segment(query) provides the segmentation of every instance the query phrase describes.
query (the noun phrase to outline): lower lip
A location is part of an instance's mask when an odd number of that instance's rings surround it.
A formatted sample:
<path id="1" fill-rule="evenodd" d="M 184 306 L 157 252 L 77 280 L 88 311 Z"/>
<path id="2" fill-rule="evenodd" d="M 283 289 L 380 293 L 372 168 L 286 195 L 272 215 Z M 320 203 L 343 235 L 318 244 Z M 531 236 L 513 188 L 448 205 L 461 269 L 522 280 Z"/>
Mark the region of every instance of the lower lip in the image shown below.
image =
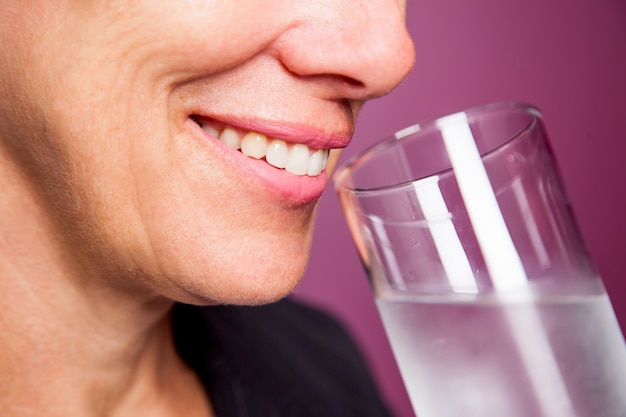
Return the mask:
<path id="1" fill-rule="evenodd" d="M 242 174 L 253 180 L 257 180 L 261 185 L 268 192 L 294 204 L 305 204 L 314 202 L 320 198 L 327 184 L 327 176 L 325 170 L 317 176 L 300 176 L 291 174 L 285 170 L 274 167 L 265 161 L 248 157 L 239 151 L 231 148 L 216 138 L 210 135 L 190 118 L 189 122 L 201 133 L 204 140 L 208 140 L 224 152 L 225 160 L 236 170 L 243 171 Z"/>

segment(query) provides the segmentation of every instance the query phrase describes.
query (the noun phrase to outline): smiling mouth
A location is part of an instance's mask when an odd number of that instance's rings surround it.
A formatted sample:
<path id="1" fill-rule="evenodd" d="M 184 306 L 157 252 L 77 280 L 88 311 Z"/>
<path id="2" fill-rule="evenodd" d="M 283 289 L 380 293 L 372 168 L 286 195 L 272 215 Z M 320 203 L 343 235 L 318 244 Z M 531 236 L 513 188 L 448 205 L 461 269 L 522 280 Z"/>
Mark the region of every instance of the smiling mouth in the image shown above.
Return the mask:
<path id="1" fill-rule="evenodd" d="M 325 169 L 330 149 L 315 149 L 300 143 L 292 143 L 252 131 L 245 132 L 229 126 L 222 126 L 216 123 L 194 120 L 202 129 L 231 148 L 239 151 L 245 156 L 264 161 L 275 168 L 282 169 L 294 175 L 315 177 L 321 174 Z"/>

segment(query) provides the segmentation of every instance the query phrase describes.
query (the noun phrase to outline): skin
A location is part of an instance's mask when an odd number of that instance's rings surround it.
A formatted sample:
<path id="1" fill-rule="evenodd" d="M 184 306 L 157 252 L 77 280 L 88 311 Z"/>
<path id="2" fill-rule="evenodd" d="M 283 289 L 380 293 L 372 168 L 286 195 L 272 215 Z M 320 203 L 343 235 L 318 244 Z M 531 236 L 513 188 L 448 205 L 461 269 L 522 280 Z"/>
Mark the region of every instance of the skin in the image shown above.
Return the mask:
<path id="1" fill-rule="evenodd" d="M 273 192 L 247 171 L 238 169 L 229 150 L 204 135 L 190 117 L 199 114 L 246 125 L 292 127 L 318 138 L 351 137 L 359 108 L 365 100 L 383 95 L 397 86 L 410 69 L 415 56 L 403 23 L 405 3 L 394 0 L 363 0 L 277 1 L 237 0 L 229 1 L 5 0 L 0 17 L 0 288 L 0 375 L 0 416 L 189 415 L 191 409 L 210 416 L 210 405 L 193 373 L 178 358 L 171 343 L 168 314 L 173 302 L 258 304 L 273 301 L 289 293 L 300 279 L 307 261 L 317 200 L 297 201 Z M 328 172 L 338 158 L 339 150 L 333 150 Z"/>

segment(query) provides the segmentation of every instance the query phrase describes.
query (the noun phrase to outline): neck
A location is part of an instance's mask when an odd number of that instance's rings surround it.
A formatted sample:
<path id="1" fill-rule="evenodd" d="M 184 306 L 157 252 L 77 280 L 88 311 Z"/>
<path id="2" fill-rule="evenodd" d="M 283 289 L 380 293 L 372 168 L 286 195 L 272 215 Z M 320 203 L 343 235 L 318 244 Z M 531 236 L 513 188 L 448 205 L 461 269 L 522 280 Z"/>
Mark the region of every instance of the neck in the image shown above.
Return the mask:
<path id="1" fill-rule="evenodd" d="M 169 323 L 169 312 L 173 302 L 153 295 L 126 294 L 119 288 L 110 287 L 78 257 L 73 258 L 55 237 L 54 228 L 25 187 L 19 187 L 19 178 L 0 168 L 0 252 L 0 392 L 0 415 L 6 417 L 39 415 L 77 417 L 128 415 L 145 415 L 168 416 L 178 415 L 179 407 L 196 410 L 206 416 L 208 404 L 199 382 L 178 356 L 173 345 Z"/>

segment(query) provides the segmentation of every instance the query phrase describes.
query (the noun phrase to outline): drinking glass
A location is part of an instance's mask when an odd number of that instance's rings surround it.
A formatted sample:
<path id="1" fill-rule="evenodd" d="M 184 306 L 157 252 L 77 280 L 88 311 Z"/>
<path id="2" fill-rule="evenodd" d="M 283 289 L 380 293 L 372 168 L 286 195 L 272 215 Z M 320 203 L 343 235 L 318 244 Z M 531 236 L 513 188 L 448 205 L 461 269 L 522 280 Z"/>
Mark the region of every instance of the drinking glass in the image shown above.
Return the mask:
<path id="1" fill-rule="evenodd" d="M 499 103 L 475 108 L 409 127 L 351 159 L 335 174 L 334 183 L 356 246 L 371 283 L 377 306 L 417 417 L 626 417 L 626 346 L 601 278 L 597 275 L 578 230 L 551 151 L 540 112 L 532 106 L 515 103 Z"/>

